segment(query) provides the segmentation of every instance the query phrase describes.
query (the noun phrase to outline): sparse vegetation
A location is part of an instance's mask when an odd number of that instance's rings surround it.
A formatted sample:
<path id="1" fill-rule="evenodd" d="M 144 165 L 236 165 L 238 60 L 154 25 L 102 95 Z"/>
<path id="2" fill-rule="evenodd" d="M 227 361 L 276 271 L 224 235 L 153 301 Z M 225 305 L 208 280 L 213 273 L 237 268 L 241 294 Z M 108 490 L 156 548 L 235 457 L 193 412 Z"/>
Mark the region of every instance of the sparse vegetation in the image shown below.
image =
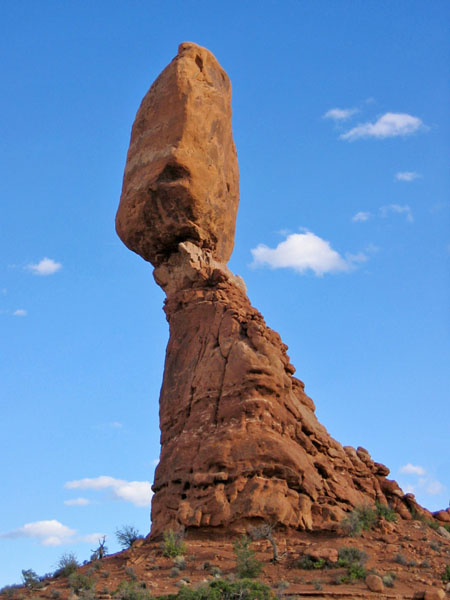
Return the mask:
<path id="1" fill-rule="evenodd" d="M 176 556 L 174 559 L 174 566 L 178 568 L 181 571 L 185 569 L 186 569 L 186 562 L 184 557 L 182 556 Z"/>
<path id="2" fill-rule="evenodd" d="M 255 578 L 262 572 L 262 565 L 255 557 L 254 552 L 250 545 L 252 540 L 246 535 L 242 535 L 240 539 L 236 540 L 233 546 L 236 562 L 236 569 L 237 573 L 240 578 Z"/>
<path id="3" fill-rule="evenodd" d="M 78 561 L 74 553 L 64 553 L 59 559 L 57 563 L 57 567 L 54 573 L 54 577 L 67 577 L 78 569 L 79 565 Z"/>
<path id="4" fill-rule="evenodd" d="M 367 553 L 360 549 L 355 547 L 343 547 L 339 549 L 338 556 L 338 566 L 348 567 L 353 564 L 357 564 L 364 565 L 367 561 L 368 557 Z"/>
<path id="5" fill-rule="evenodd" d="M 115 531 L 116 538 L 120 546 L 125 549 L 130 548 L 135 541 L 143 537 L 135 527 L 130 525 L 124 525 L 120 528 Z"/>
<path id="6" fill-rule="evenodd" d="M 262 583 L 247 579 L 242 579 L 235 582 L 230 582 L 223 579 L 219 579 L 211 582 L 206 586 L 201 586 L 196 589 L 193 589 L 187 586 L 182 587 L 176 596 L 176 600 L 272 600 L 274 597 L 272 592 L 268 586 Z"/>
<path id="7" fill-rule="evenodd" d="M 360 535 L 362 531 L 368 531 L 374 526 L 377 520 L 377 512 L 368 505 L 362 505 L 357 507 L 352 511 L 341 521 L 341 526 L 345 533 L 351 537 L 355 537 Z"/>
<path id="8" fill-rule="evenodd" d="M 31 569 L 25 569 L 27 570 L 22 570 L 22 577 L 24 586 L 32 590 L 36 589 L 39 585 L 40 584 L 40 580 L 36 572 Z"/>
<path id="9" fill-rule="evenodd" d="M 392 572 L 390 572 L 388 573 L 382 577 L 383 584 L 387 587 L 391 588 L 395 585 L 394 584 L 396 578 L 396 574 Z"/>
<path id="10" fill-rule="evenodd" d="M 132 566 L 128 566 L 125 570 L 125 574 L 132 579 L 130 580 L 137 581 L 137 575 L 135 571 Z"/>
<path id="11" fill-rule="evenodd" d="M 117 588 L 113 593 L 115 600 L 152 600 L 152 597 L 149 591 L 136 582 L 132 581 L 122 581 Z"/>
<path id="12" fill-rule="evenodd" d="M 326 559 L 322 558 L 315 558 L 308 554 L 301 557 L 294 562 L 294 567 L 306 570 L 330 568 L 331 564 Z"/>
<path id="13" fill-rule="evenodd" d="M 450 582 L 450 564 L 447 564 L 442 575 L 442 579 L 443 583 L 447 583 Z"/>
<path id="14" fill-rule="evenodd" d="M 353 563 L 348 567 L 348 571 L 347 574 L 350 581 L 351 582 L 359 579 L 363 579 L 367 576 L 367 571 L 362 565 L 357 563 Z"/>
<path id="15" fill-rule="evenodd" d="M 186 545 L 184 542 L 184 529 L 180 529 L 176 534 L 171 528 L 170 530 L 163 532 L 163 541 L 162 548 L 164 556 L 173 558 L 179 556 L 184 556 L 187 550 Z"/>
<path id="16" fill-rule="evenodd" d="M 389 522 L 397 522 L 397 513 L 391 508 L 387 505 L 383 504 L 377 501 L 375 504 L 376 511 L 378 518 L 383 518 Z"/>
<path id="17" fill-rule="evenodd" d="M 74 572 L 69 575 L 68 580 L 69 585 L 77 595 L 79 592 L 89 590 L 93 588 L 96 582 L 89 576 L 79 572 Z"/>
<path id="18" fill-rule="evenodd" d="M 396 554 L 393 561 L 403 566 L 407 566 L 408 565 L 408 561 L 404 555 L 399 552 L 399 553 Z"/>

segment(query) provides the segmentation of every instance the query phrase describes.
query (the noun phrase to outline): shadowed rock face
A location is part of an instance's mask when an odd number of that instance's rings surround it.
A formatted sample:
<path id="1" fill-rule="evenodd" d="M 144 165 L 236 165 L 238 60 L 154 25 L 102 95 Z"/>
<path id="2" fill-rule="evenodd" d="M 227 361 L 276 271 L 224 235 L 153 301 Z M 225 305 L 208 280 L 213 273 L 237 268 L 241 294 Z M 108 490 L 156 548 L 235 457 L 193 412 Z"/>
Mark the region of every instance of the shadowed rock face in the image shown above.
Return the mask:
<path id="1" fill-rule="evenodd" d="M 406 497 L 395 482 L 385 479 L 390 470 L 373 460 L 364 448 L 341 447 L 315 418 L 313 401 L 305 394 L 303 383 L 293 376 L 294 370 L 279 335 L 267 327 L 261 314 L 249 304 L 242 281 L 225 266 L 232 250 L 238 198 L 238 171 L 231 129 L 230 85 L 226 75 L 210 52 L 191 43 L 181 44 L 178 55 L 155 82 L 141 104 L 133 128 L 116 228 L 125 244 L 155 266 L 154 278 L 167 294 L 164 309 L 171 329 L 160 399 L 161 457 L 156 471 L 152 507 L 152 536 L 158 536 L 166 529 L 210 527 L 225 531 L 243 529 L 248 523 L 264 519 L 288 528 L 309 529 L 336 524 L 350 508 L 365 503 L 389 503 L 406 519 L 411 518 L 409 507 L 425 514 L 409 493 Z"/>

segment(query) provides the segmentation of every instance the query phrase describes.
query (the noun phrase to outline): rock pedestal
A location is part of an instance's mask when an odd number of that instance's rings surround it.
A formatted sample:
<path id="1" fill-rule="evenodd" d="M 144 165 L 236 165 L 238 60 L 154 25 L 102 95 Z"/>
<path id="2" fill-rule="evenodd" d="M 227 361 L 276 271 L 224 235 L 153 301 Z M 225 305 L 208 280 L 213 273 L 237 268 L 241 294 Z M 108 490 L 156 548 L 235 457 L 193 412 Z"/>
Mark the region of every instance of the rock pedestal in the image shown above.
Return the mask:
<path id="1" fill-rule="evenodd" d="M 249 303 L 242 280 L 225 267 L 233 247 L 235 221 L 239 196 L 239 175 L 231 128 L 231 87 L 227 76 L 210 52 L 192 43 L 183 43 L 173 61 L 156 80 L 142 102 L 133 127 L 116 227 L 125 244 L 155 266 L 154 278 L 166 293 L 165 310 L 170 330 L 160 402 L 161 458 L 155 474 L 151 536 L 158 536 L 166 529 L 214 527 L 218 531 L 240 531 L 249 524 L 264 520 L 287 528 L 308 529 L 336 524 L 354 506 L 377 501 L 390 504 L 405 518 L 410 518 L 409 506 L 421 512 L 412 495 L 405 496 L 395 482 L 385 479 L 390 470 L 372 460 L 367 450 L 340 446 L 316 419 L 314 404 L 304 391 L 304 384 L 293 375 L 295 371 L 278 334 L 267 327 L 261 314 Z"/>

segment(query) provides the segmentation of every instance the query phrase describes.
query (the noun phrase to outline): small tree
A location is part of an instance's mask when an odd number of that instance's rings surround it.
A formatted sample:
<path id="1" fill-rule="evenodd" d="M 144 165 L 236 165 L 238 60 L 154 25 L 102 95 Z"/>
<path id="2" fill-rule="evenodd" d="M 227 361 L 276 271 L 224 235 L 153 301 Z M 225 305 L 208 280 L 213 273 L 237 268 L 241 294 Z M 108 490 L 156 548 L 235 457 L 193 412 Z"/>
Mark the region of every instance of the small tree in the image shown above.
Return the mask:
<path id="1" fill-rule="evenodd" d="M 277 546 L 276 541 L 273 535 L 274 525 L 267 523 L 265 523 L 260 526 L 251 528 L 249 532 L 250 536 L 253 540 L 267 539 L 271 544 L 273 553 L 272 562 L 277 562 L 279 559 L 278 550 Z"/>
<path id="2" fill-rule="evenodd" d="M 131 547 L 134 542 L 138 539 L 140 539 L 143 537 L 135 527 L 130 525 L 125 525 L 116 530 L 115 534 L 119 545 L 126 549 Z"/>
<path id="3" fill-rule="evenodd" d="M 98 542 L 99 546 L 95 549 L 91 549 L 92 554 L 91 556 L 91 560 L 100 560 L 106 555 L 108 551 L 108 547 L 105 544 L 106 540 L 106 536 L 101 537 L 103 538 L 99 538 Z"/>
<path id="4" fill-rule="evenodd" d="M 237 573 L 240 578 L 254 578 L 258 576 L 262 570 L 262 565 L 255 557 L 253 549 L 250 546 L 251 540 L 247 535 L 242 535 L 240 539 L 235 541 L 233 546 L 236 560 L 236 565 Z"/>
<path id="5" fill-rule="evenodd" d="M 163 539 L 162 548 L 164 556 L 174 558 L 178 556 L 184 556 L 187 550 L 186 545 L 184 542 L 184 528 L 182 528 L 176 533 L 171 529 L 163 532 Z"/>
<path id="6" fill-rule="evenodd" d="M 26 587 L 30 589 L 36 589 L 39 585 L 40 581 L 38 576 L 35 571 L 31 569 L 26 569 L 28 570 L 22 570 L 22 574 L 23 582 Z"/>

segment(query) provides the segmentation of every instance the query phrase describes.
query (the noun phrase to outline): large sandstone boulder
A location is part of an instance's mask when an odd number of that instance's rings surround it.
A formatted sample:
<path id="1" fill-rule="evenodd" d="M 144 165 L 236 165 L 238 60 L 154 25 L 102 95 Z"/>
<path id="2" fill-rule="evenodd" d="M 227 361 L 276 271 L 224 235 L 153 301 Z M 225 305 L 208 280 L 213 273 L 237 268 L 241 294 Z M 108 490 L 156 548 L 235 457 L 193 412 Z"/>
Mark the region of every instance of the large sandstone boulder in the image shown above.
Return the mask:
<path id="1" fill-rule="evenodd" d="M 124 177 L 122 195 L 116 219 L 117 233 L 127 246 L 155 265 L 160 264 L 173 252 L 177 251 L 178 243 L 191 240 L 200 247 L 210 249 L 214 257 L 225 262 L 230 258 L 234 242 L 235 222 L 239 199 L 239 173 L 231 126 L 231 85 L 228 77 L 213 55 L 206 49 L 191 43 L 184 43 L 179 46 L 177 55 L 156 80 L 142 101 L 133 126 Z"/>
<path id="2" fill-rule="evenodd" d="M 316 419 L 313 401 L 305 394 L 303 382 L 296 378 L 284 344 L 248 300 L 242 280 L 231 273 L 225 264 L 231 254 L 239 193 L 237 164 L 231 129 L 230 80 L 210 52 L 193 44 L 181 44 L 177 56 L 157 79 L 142 102 L 133 127 L 117 221 L 117 231 L 125 244 L 155 266 L 154 279 L 166 292 L 165 310 L 170 329 L 160 401 L 161 457 L 155 475 L 152 509 L 152 536 L 159 536 L 165 529 L 213 527 L 221 531 L 239 530 L 263 520 L 286 528 L 305 529 L 335 526 L 349 510 L 360 504 L 391 503 L 404 518 L 410 518 L 410 507 L 419 510 L 413 497 L 406 497 L 395 482 L 386 479 L 390 469 L 372 460 L 367 450 L 341 446 Z"/>

